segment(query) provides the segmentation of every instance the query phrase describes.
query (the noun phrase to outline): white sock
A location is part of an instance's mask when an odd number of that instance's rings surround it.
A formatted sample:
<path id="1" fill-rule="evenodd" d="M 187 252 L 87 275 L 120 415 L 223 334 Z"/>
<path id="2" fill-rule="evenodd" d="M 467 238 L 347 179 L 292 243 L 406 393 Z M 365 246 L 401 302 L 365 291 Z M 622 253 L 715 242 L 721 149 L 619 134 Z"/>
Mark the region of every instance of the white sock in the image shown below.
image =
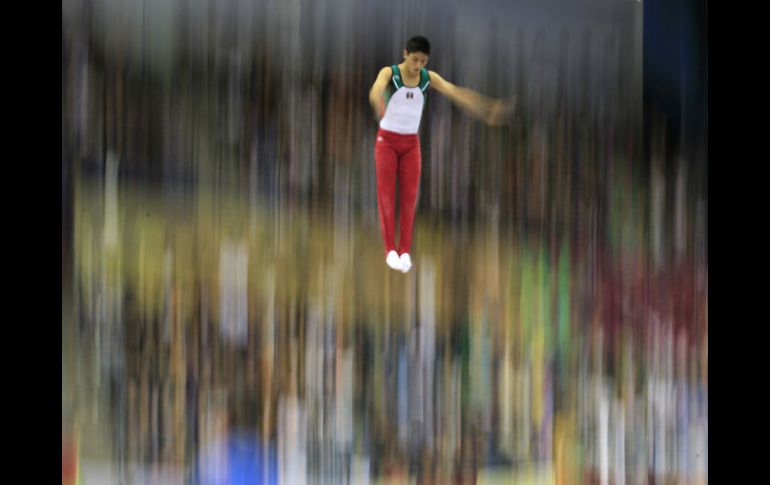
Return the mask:
<path id="1" fill-rule="evenodd" d="M 401 266 L 401 270 L 403 273 L 407 273 L 410 269 L 412 265 L 411 259 L 409 253 L 405 253 L 401 255 L 400 260 Z"/>
<path id="2" fill-rule="evenodd" d="M 401 260 L 400 260 L 396 251 L 390 251 L 387 256 L 386 260 L 386 264 L 391 268 L 395 270 L 403 271 Z"/>

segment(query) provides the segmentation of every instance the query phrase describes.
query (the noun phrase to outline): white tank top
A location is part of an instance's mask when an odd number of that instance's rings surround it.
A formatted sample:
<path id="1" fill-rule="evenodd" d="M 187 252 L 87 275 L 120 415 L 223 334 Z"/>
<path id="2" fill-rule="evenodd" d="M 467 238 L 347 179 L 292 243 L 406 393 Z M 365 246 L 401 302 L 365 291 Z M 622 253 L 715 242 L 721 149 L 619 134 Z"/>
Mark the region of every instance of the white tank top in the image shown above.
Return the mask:
<path id="1" fill-rule="evenodd" d="M 386 105 L 385 113 L 379 125 L 382 129 L 401 134 L 417 134 L 419 127 L 427 93 L 427 89 L 430 82 L 428 72 L 424 67 L 420 73 L 420 83 L 415 87 L 404 86 L 398 65 L 391 65 L 392 73 L 391 81 L 385 91 Z"/>

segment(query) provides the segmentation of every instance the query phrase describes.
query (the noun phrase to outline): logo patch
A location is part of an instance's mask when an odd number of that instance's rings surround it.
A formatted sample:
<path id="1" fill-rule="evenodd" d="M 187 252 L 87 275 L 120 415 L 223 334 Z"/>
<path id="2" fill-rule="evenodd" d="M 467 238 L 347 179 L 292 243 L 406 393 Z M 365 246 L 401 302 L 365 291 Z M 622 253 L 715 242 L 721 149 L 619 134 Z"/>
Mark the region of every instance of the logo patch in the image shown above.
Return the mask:
<path id="1" fill-rule="evenodd" d="M 410 92 L 406 93 L 406 98 L 409 99 L 413 99 L 414 97 L 414 93 Z"/>

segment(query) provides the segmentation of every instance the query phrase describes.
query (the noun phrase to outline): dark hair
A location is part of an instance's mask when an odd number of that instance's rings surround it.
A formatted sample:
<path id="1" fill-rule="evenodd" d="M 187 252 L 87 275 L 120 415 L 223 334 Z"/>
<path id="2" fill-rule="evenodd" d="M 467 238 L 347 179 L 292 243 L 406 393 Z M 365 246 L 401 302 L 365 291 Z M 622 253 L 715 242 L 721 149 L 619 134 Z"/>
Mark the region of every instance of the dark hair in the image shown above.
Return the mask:
<path id="1" fill-rule="evenodd" d="M 408 41 L 406 45 L 406 49 L 407 53 L 420 52 L 430 56 L 430 43 L 426 37 L 420 36 L 415 36 Z"/>

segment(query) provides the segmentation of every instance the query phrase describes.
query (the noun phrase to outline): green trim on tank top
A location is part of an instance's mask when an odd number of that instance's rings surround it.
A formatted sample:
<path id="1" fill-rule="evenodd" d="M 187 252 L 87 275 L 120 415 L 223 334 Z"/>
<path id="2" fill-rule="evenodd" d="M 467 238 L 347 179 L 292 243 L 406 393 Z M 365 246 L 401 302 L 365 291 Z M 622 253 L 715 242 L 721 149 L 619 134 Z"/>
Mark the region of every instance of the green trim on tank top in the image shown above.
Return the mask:
<path id="1" fill-rule="evenodd" d="M 401 76 L 400 71 L 397 65 L 393 64 L 392 66 L 391 64 L 392 74 L 391 81 L 394 83 L 396 91 L 397 90 L 404 86 Z"/>
<path id="2" fill-rule="evenodd" d="M 426 68 L 422 68 L 420 73 L 421 75 L 420 84 L 419 82 L 418 86 L 424 94 L 425 93 L 429 84 L 430 84 L 430 80 L 428 71 Z"/>
<path id="3" fill-rule="evenodd" d="M 391 79 L 394 85 L 396 90 L 400 89 L 402 87 L 413 88 L 415 87 L 420 88 L 424 94 L 427 88 L 430 83 L 429 75 L 427 69 L 422 68 L 420 72 L 420 80 L 417 86 L 406 86 L 403 82 L 400 71 L 397 64 L 393 64 L 391 67 L 392 71 L 392 77 Z"/>

